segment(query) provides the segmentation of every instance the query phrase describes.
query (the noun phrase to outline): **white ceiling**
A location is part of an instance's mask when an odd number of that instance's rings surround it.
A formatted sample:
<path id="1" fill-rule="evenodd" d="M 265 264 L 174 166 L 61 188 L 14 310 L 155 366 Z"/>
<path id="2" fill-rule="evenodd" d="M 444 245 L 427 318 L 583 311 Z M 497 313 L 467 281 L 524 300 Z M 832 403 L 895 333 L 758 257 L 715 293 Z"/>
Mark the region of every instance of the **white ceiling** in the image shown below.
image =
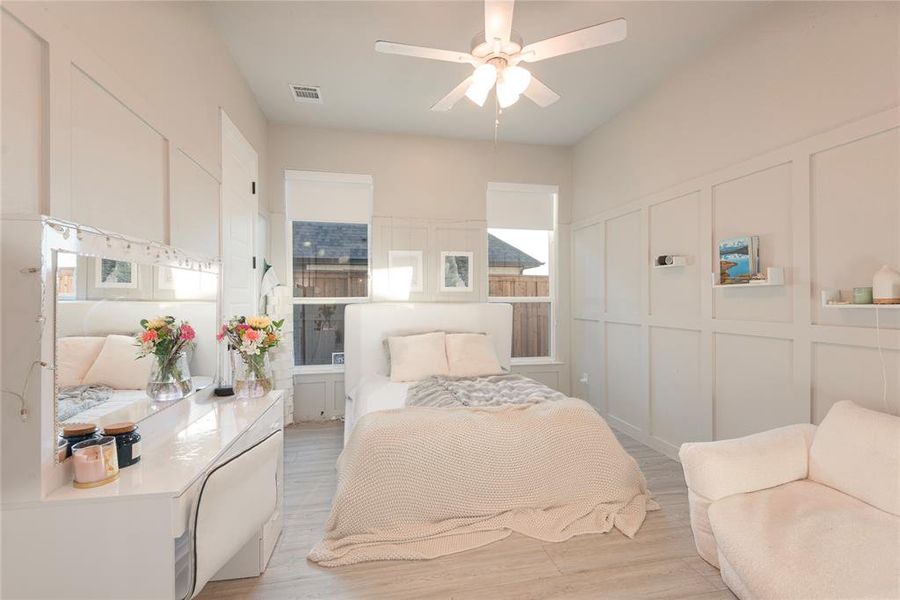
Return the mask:
<path id="1" fill-rule="evenodd" d="M 379 39 L 467 52 L 472 38 L 484 27 L 482 2 L 275 2 L 208 2 L 214 21 L 269 121 L 339 128 L 483 139 L 493 139 L 493 101 L 480 108 L 463 99 L 448 113 L 431 112 L 428 108 L 470 73 L 471 66 L 379 54 L 372 47 Z M 501 116 L 500 139 L 504 141 L 566 145 L 574 143 L 658 84 L 675 67 L 697 55 L 763 6 L 757 2 L 521 2 L 516 3 L 513 27 L 528 43 L 622 16 L 628 19 L 628 38 L 623 42 L 529 65 L 528 69 L 563 97 L 555 104 L 542 110 L 524 97 Z M 290 83 L 322 86 L 323 105 L 295 103 L 288 88 Z"/>

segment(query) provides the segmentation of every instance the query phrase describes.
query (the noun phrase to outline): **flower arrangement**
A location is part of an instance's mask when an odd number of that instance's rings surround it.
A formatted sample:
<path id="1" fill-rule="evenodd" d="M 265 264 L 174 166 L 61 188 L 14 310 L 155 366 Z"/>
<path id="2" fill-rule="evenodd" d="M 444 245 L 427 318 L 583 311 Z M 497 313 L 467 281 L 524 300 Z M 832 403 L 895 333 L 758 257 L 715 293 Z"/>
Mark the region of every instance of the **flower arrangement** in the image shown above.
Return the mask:
<path id="1" fill-rule="evenodd" d="M 274 321 L 267 316 L 236 316 L 223 324 L 217 336 L 218 341 L 227 340 L 228 346 L 240 359 L 233 364 L 235 392 L 239 394 L 246 393 L 252 396 L 260 395 L 271 390 L 273 386 L 268 367 L 268 352 L 279 345 L 282 339 L 281 330 L 284 320 Z"/>
<path id="2" fill-rule="evenodd" d="M 178 324 L 173 316 L 161 316 L 151 319 L 143 319 L 139 322 L 143 330 L 136 335 L 137 357 L 155 356 L 153 368 L 147 390 L 151 398 L 158 400 L 168 400 L 180 398 L 191 391 L 192 385 L 187 363 L 186 352 L 193 348 L 196 332 L 186 320 Z"/>

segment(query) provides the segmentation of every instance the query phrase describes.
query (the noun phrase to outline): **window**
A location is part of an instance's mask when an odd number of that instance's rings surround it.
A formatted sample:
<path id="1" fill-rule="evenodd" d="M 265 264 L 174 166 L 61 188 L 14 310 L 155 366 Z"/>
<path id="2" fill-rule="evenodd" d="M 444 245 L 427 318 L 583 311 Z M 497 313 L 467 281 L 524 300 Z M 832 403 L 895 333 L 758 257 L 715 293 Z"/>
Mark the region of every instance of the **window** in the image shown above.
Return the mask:
<path id="1" fill-rule="evenodd" d="M 286 200 L 288 215 L 292 274 L 294 333 L 294 363 L 298 370 L 342 370 L 344 346 L 344 311 L 348 303 L 368 301 L 369 295 L 369 225 L 372 189 L 371 178 L 367 176 L 287 171 L 286 176 Z"/>
<path id="2" fill-rule="evenodd" d="M 512 356 L 515 362 L 533 362 L 555 358 L 555 313 L 556 201 L 556 187 L 491 183 L 488 188 L 488 301 L 511 303 L 513 308 L 513 325 Z"/>

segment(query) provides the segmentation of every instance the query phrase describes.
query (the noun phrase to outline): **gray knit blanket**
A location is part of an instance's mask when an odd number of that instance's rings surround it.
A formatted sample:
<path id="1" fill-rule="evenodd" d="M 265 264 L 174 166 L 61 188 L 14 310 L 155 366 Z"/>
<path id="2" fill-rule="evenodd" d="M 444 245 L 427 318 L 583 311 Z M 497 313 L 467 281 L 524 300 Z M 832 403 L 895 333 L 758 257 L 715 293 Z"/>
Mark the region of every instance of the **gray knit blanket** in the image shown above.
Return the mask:
<path id="1" fill-rule="evenodd" d="M 80 385 L 60 389 L 58 397 L 58 413 L 57 418 L 60 422 L 68 420 L 79 413 L 108 401 L 114 391 L 110 387 L 101 385 Z"/>
<path id="2" fill-rule="evenodd" d="M 406 406 L 434 407 L 439 408 L 472 407 L 486 407 L 510 404 L 531 404 L 565 399 L 565 395 L 531 379 L 518 374 L 507 374 L 467 378 L 437 376 L 426 379 L 410 387 L 407 396 Z"/>

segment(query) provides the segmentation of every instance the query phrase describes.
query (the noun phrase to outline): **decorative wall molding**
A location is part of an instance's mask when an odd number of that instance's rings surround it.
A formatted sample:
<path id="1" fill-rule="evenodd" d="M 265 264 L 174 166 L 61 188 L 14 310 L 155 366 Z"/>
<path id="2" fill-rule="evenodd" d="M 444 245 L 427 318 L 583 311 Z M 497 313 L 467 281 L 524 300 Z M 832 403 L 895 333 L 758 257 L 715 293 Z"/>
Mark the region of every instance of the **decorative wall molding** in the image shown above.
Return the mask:
<path id="1" fill-rule="evenodd" d="M 880 365 L 877 358 L 873 311 L 819 311 L 820 277 L 847 288 L 866 284 L 878 263 L 900 264 L 900 186 L 897 182 L 896 142 L 900 141 L 900 110 L 900 106 L 660 191 L 572 224 L 572 394 L 590 400 L 616 427 L 674 458 L 683 441 L 719 439 L 801 420 L 817 422 L 837 399 L 834 380 L 822 376 L 822 368 L 835 369 L 842 360 L 858 402 L 882 411 Z M 785 260 L 785 286 L 714 290 L 711 284 L 717 238 L 746 226 L 762 237 L 764 267 L 782 265 L 766 263 L 766 250 L 781 253 L 769 260 Z M 667 343 L 676 332 L 693 332 L 699 351 L 699 404 L 657 395 L 652 385 L 685 386 L 684 365 L 654 364 L 652 342 Z M 890 410 L 900 413 L 900 315 L 895 311 L 880 311 L 880 339 L 886 362 Z M 849 269 L 833 261 L 817 265 L 817 228 L 830 227 L 828 244 L 841 249 L 837 257 L 858 258 Z M 696 247 L 695 269 L 651 269 L 653 252 L 690 253 Z M 861 223 L 855 230 L 847 220 L 848 205 Z M 623 371 L 630 361 L 638 361 L 634 376 Z M 690 428 L 697 417 L 706 424 L 702 432 Z M 882 233 L 873 240 L 860 233 L 868 229 Z M 583 383 L 581 373 L 603 380 Z M 653 216 L 661 210 L 665 219 L 655 223 Z M 667 248 L 654 246 L 663 237 Z M 863 163 L 869 171 L 857 173 Z"/>

